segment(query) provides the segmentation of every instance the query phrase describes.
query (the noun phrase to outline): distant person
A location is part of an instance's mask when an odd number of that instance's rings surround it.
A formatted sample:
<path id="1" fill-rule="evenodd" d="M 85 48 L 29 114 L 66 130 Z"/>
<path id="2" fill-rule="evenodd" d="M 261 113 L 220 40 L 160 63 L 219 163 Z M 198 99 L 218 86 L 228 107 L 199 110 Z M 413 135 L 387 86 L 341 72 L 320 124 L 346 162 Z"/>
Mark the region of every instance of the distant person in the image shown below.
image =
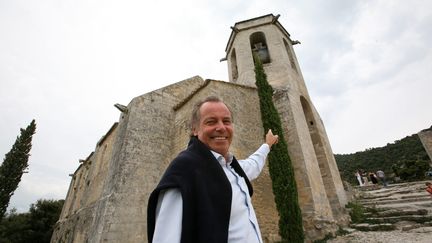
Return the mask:
<path id="1" fill-rule="evenodd" d="M 377 176 L 382 183 L 385 188 L 387 186 L 386 177 L 385 179 L 385 174 L 382 170 L 378 170 L 376 173 Z"/>
<path id="2" fill-rule="evenodd" d="M 376 174 L 372 172 L 369 172 L 369 178 L 375 186 L 375 184 L 378 184 L 378 180 Z"/>
<path id="3" fill-rule="evenodd" d="M 359 184 L 359 186 L 363 186 L 364 184 L 361 176 L 359 172 L 360 171 L 356 171 L 355 176 L 356 177 Z"/>
<path id="4" fill-rule="evenodd" d="M 369 184 L 368 178 L 368 174 L 362 170 L 360 170 L 360 175 L 361 175 L 364 186 L 368 186 Z"/>
<path id="5" fill-rule="evenodd" d="M 425 183 L 426 187 L 426 191 L 432 196 L 432 183 L 428 182 Z"/>
<path id="6" fill-rule="evenodd" d="M 428 177 L 432 178 L 432 168 L 429 168 L 429 169 L 425 174 L 426 177 Z"/>

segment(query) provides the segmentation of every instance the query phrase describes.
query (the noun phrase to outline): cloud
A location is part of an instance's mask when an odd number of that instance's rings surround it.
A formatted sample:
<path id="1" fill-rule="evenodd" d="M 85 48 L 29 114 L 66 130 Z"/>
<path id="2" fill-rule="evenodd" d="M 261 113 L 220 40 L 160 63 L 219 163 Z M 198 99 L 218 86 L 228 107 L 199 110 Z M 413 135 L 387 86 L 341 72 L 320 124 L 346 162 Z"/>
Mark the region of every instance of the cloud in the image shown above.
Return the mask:
<path id="1" fill-rule="evenodd" d="M 18 188 L 11 199 L 9 209 L 13 207 L 17 209 L 18 212 L 25 212 L 29 210 L 31 204 L 36 202 L 41 199 L 52 199 L 54 200 L 65 199 L 68 188 L 69 187 L 70 177 L 64 176 L 60 178 L 57 176 L 50 176 L 48 173 L 50 170 L 44 170 L 43 166 L 39 171 L 46 171 L 43 173 L 34 173 L 24 174 Z M 50 171 L 53 172 L 57 172 L 55 169 Z"/>
<path id="2" fill-rule="evenodd" d="M 382 146 L 405 136 L 410 135 L 430 126 L 432 116 L 425 112 L 426 106 L 432 101 L 426 90 L 432 90 L 432 85 L 428 80 L 429 67 L 432 60 L 432 52 L 428 46 L 430 42 L 430 34 L 424 34 L 425 23 L 431 21 L 430 14 L 424 11 L 425 6 L 415 5 L 408 8 L 403 5 L 385 1 L 376 1 L 363 4 L 356 20 L 352 24 L 351 31 L 346 32 L 351 47 L 332 62 L 326 77 L 333 80 L 333 85 L 339 85 L 344 88 L 336 88 L 337 92 L 319 92 L 318 97 L 326 96 L 318 99 L 328 101 L 321 110 L 331 114 L 328 130 L 330 134 L 335 134 L 330 138 L 335 152 L 353 152 L 362 150 L 366 148 Z M 328 88 L 334 88 L 331 84 Z"/>
<path id="3" fill-rule="evenodd" d="M 238 0 L 228 1 L 160 1 L 152 2 L 129 0 L 120 2 L 112 1 L 18 1 L 0 1 L 0 54 L 0 108 L 4 114 L 0 120 L 0 154 L 8 153 L 20 129 L 26 127 L 32 119 L 36 119 L 37 127 L 30 159 L 30 173 L 25 175 L 13 199 L 13 204 L 25 209 L 37 199 L 45 197 L 64 198 L 70 181 L 68 174 L 74 172 L 80 159 L 86 158 L 95 147 L 96 143 L 119 118 L 119 112 L 112 105 L 116 103 L 128 104 L 134 97 L 196 75 L 211 79 L 228 80 L 226 62 L 220 62 L 233 25 L 239 21 L 271 13 L 281 15 L 279 20 L 294 40 L 298 39 L 303 43 L 294 47 L 304 77 L 314 104 L 323 119 L 334 153 L 355 152 L 369 147 L 381 146 L 430 126 L 432 118 L 428 105 L 432 103 L 429 93 L 432 88 L 428 79 L 432 58 L 431 50 L 432 32 L 428 30 L 432 22 L 431 5 L 430 1 L 413 0 L 408 4 L 402 1 L 344 1 L 340 0 L 300 1 L 293 0 L 251 1 Z"/>

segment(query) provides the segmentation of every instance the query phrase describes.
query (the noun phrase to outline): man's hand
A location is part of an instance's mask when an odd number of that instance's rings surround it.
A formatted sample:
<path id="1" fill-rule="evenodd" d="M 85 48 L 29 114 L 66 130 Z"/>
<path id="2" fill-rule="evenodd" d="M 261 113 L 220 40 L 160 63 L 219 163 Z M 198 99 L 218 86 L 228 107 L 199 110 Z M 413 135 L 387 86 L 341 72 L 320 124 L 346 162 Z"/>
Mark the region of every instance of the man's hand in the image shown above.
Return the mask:
<path id="1" fill-rule="evenodd" d="M 274 135 L 271 130 L 270 128 L 268 132 L 266 135 L 265 142 L 269 145 L 270 149 L 272 145 L 278 142 L 278 137 L 279 139 L 278 135 Z"/>

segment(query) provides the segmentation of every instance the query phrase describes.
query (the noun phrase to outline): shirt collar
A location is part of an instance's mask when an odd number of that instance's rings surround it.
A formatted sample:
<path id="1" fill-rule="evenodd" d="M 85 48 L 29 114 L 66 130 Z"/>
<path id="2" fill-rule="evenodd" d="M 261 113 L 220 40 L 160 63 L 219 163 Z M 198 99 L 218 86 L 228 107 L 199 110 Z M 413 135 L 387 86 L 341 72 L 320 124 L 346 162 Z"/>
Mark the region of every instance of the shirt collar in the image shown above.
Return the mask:
<path id="1" fill-rule="evenodd" d="M 233 154 L 229 152 L 228 153 L 228 161 L 225 160 L 224 156 L 223 156 L 220 154 L 214 151 L 210 150 L 215 158 L 217 159 L 219 163 L 223 166 L 231 164 L 231 163 L 233 159 Z"/>

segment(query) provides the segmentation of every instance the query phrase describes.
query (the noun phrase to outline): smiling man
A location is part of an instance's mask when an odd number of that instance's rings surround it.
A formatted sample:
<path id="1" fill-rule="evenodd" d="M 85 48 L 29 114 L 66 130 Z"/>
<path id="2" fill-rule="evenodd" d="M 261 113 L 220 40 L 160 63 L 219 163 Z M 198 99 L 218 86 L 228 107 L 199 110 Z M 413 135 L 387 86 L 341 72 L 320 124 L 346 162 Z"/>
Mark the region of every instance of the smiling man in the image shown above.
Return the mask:
<path id="1" fill-rule="evenodd" d="M 200 106 L 196 106 L 197 108 L 199 107 L 199 111 L 194 113 L 200 115 L 192 120 L 192 128 L 193 136 L 197 136 L 200 141 L 206 145 L 213 151 L 218 153 L 227 159 L 228 152 L 233 136 L 233 129 L 231 113 L 228 108 L 223 102 L 212 101 L 206 101 Z M 213 98 L 217 101 L 219 99 Z"/>
<path id="2" fill-rule="evenodd" d="M 196 104 L 193 109 L 191 123 L 191 138 L 187 149 L 179 154 L 170 164 L 158 185 L 150 196 L 148 206 L 148 239 L 150 243 L 192 243 L 196 242 L 205 243 L 222 243 L 226 242 L 263 243 L 256 216 L 251 201 L 253 190 L 250 181 L 258 177 L 265 163 L 266 158 L 272 145 L 278 141 L 278 136 L 272 134 L 271 130 L 266 134 L 265 143 L 254 153 L 246 159 L 237 161 L 235 157 L 229 152 L 234 133 L 232 113 L 225 103 L 218 98 L 212 96 Z"/>

